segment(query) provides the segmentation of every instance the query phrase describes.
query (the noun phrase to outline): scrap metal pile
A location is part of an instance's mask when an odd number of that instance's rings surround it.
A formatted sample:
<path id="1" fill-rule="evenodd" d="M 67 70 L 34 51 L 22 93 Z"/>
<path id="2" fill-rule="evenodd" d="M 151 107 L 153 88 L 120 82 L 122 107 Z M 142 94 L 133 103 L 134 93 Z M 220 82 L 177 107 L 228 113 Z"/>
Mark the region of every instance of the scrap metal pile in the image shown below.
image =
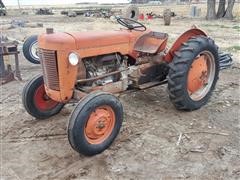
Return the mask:
<path id="1" fill-rule="evenodd" d="M 137 20 L 139 15 L 139 10 L 137 6 L 132 4 L 127 6 L 122 9 L 115 9 L 111 7 L 105 6 L 107 7 L 93 7 L 91 8 L 89 7 L 85 9 L 69 10 L 65 10 L 61 11 L 62 16 L 63 15 L 66 15 L 70 17 L 82 16 L 87 17 L 94 17 L 109 18 L 112 16 L 121 16 L 123 17 Z"/>
<path id="2" fill-rule="evenodd" d="M 164 24 L 166 25 L 170 25 L 171 19 L 171 18 L 176 16 L 176 13 L 172 11 L 170 10 L 172 9 L 165 9 L 162 14 L 158 14 L 151 11 L 146 13 L 147 14 L 141 13 L 137 5 L 133 4 L 129 4 L 131 5 L 126 6 L 121 9 L 115 9 L 111 7 L 91 7 L 93 8 L 88 7 L 87 9 L 67 10 L 65 10 L 61 11 L 61 14 L 70 17 L 82 16 L 87 17 L 107 18 L 109 18 L 113 16 L 117 17 L 120 16 L 126 18 L 137 20 L 148 20 L 153 19 L 160 18 L 164 19 Z"/>
<path id="3" fill-rule="evenodd" d="M 95 17 L 110 18 L 114 13 L 114 12 L 110 10 L 112 9 L 105 9 L 101 8 L 97 9 L 91 9 L 83 10 L 79 10 L 61 11 L 62 16 L 63 15 L 66 15 L 70 17 L 75 17 L 79 15 L 81 15 L 85 17 Z"/>
<path id="4" fill-rule="evenodd" d="M 35 14 L 38 15 L 53 15 L 54 13 L 53 14 L 52 9 L 46 8 L 39 8 L 41 9 L 37 9 Z"/>

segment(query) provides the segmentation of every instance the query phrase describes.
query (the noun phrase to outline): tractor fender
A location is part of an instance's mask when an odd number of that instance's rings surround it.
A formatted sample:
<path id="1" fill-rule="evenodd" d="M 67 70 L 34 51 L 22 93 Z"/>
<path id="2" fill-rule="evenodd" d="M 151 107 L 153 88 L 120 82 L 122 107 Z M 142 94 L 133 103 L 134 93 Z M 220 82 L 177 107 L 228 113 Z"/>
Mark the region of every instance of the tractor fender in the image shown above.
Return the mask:
<path id="1" fill-rule="evenodd" d="M 169 63 L 171 62 L 174 56 L 174 53 L 180 48 L 183 43 L 188 41 L 190 38 L 198 36 L 206 36 L 207 38 L 207 34 L 203 31 L 197 28 L 192 28 L 194 29 L 191 29 L 185 32 L 175 41 L 173 45 L 168 52 L 165 57 L 164 60 Z"/>

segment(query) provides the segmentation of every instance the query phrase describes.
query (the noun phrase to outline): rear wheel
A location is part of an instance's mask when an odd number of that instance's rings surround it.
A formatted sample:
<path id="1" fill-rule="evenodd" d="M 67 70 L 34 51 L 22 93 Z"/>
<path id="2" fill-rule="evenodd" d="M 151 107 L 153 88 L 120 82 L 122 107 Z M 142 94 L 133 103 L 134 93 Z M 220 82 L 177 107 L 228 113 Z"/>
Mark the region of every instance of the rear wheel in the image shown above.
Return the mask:
<path id="1" fill-rule="evenodd" d="M 217 47 L 212 39 L 202 36 L 201 37 L 193 38 L 188 41 L 189 42 L 184 43 L 178 52 L 176 52 L 172 62 L 169 66 L 170 68 L 168 78 L 168 90 L 170 99 L 177 109 L 189 110 L 193 110 L 198 109 L 207 103 L 215 86 L 218 79 L 219 69 L 218 55 L 218 51 Z"/>
<path id="2" fill-rule="evenodd" d="M 40 61 L 38 53 L 38 39 L 37 41 L 38 36 L 37 35 L 33 35 L 33 36 L 28 37 L 25 41 L 23 45 L 23 53 L 25 58 L 30 62 L 36 64 L 40 64 Z"/>
<path id="3" fill-rule="evenodd" d="M 23 104 L 28 113 L 38 119 L 45 119 L 50 117 L 60 112 L 64 105 L 64 104 L 55 101 L 48 97 L 46 93 L 42 76 L 38 75 L 26 84 L 23 90 L 22 97 Z"/>
<path id="4" fill-rule="evenodd" d="M 90 156 L 97 154 L 102 152 L 109 147 L 116 137 L 120 130 L 123 118 L 123 109 L 121 104 L 119 100 L 114 96 L 110 94 L 102 92 L 95 92 L 88 95 L 83 99 L 79 103 L 74 110 L 71 116 L 69 121 L 68 132 L 68 138 L 71 145 L 76 151 L 82 154 Z"/>

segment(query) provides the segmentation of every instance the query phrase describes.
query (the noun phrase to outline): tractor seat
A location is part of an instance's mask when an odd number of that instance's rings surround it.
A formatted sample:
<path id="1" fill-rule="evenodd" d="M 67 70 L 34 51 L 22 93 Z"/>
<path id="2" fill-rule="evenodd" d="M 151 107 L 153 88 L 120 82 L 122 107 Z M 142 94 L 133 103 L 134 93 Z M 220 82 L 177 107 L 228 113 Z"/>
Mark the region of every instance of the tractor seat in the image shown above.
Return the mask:
<path id="1" fill-rule="evenodd" d="M 163 51 L 166 47 L 168 36 L 168 34 L 166 33 L 153 32 L 149 32 L 149 33 L 142 35 L 137 41 L 134 46 L 134 50 L 138 52 L 146 53 L 151 54 L 155 54 L 159 51 Z"/>

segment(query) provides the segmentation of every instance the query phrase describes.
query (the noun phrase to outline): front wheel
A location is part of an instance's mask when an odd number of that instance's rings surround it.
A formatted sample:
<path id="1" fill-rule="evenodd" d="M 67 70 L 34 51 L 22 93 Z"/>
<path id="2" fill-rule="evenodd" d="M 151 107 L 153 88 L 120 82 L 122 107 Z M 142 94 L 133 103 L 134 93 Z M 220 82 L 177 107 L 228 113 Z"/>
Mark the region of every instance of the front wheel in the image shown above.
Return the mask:
<path id="1" fill-rule="evenodd" d="M 213 40 L 207 37 L 201 36 L 199 37 L 195 37 L 189 40 L 185 43 L 181 47 L 177 53 L 176 51 L 172 63 L 168 65 L 170 68 L 168 78 L 168 90 L 170 99 L 177 109 L 188 110 L 194 110 L 198 109 L 207 103 L 215 86 L 218 79 L 219 69 L 218 53 L 218 49 Z"/>
<path id="2" fill-rule="evenodd" d="M 38 119 L 45 119 L 50 117 L 60 112 L 64 105 L 64 104 L 55 101 L 48 97 L 45 91 L 44 83 L 43 80 L 43 76 L 39 75 L 38 75 L 26 84 L 23 90 L 22 97 L 23 104 L 28 113 L 34 117 Z"/>
<path id="3" fill-rule="evenodd" d="M 82 154 L 89 156 L 91 156 L 102 152 L 109 147 L 114 140 L 118 134 L 122 124 L 123 116 L 123 108 L 119 100 L 114 96 L 110 94 L 102 92 L 95 92 L 88 95 L 83 99 L 81 100 L 72 113 L 69 121 L 68 132 L 68 136 L 69 142 L 73 149 Z"/>

